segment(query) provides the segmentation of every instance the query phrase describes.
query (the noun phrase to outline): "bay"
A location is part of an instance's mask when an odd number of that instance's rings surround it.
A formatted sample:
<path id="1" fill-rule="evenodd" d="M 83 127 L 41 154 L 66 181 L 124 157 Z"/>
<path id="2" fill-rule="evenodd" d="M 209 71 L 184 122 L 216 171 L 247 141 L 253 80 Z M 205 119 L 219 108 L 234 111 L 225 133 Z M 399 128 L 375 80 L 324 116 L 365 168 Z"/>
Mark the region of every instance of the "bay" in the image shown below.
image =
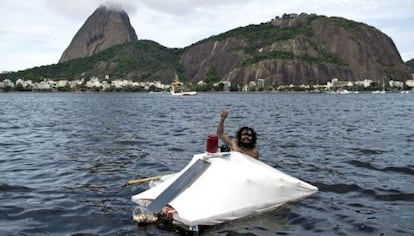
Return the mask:
<path id="1" fill-rule="evenodd" d="M 414 229 L 414 94 L 335 94 L 225 93 L 204 93 L 188 97 L 173 97 L 168 94 L 120 93 L 0 93 L 0 235 L 177 235 L 181 233 L 154 226 L 138 227 L 132 220 L 132 211 L 135 206 L 130 200 L 131 196 L 147 189 L 146 185 L 124 187 L 125 181 L 176 172 L 185 166 L 194 153 L 205 152 L 207 134 L 214 133 L 223 107 L 231 111 L 225 125 L 225 132 L 232 136 L 240 126 L 251 126 L 257 131 L 259 148 L 262 161 L 291 175 L 317 186 L 321 191 L 301 201 L 287 204 L 274 211 L 237 220 L 208 228 L 203 235 L 413 235 Z"/>

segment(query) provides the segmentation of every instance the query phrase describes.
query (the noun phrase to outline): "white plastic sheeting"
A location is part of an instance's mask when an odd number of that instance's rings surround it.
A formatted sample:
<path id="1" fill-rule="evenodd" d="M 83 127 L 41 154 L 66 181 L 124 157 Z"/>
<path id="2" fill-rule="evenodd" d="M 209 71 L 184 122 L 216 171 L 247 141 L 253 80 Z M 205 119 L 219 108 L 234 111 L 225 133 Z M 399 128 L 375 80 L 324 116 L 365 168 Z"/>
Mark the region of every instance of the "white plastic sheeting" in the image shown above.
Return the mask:
<path id="1" fill-rule="evenodd" d="M 293 201 L 306 197 L 318 191 L 316 187 L 282 172 L 260 161 L 238 152 L 231 152 L 226 155 L 222 153 L 214 157 L 208 159 L 211 163 L 210 167 L 190 186 L 172 201 L 168 204 L 173 207 L 177 212 L 173 217 L 178 222 L 188 226 L 201 225 L 212 225 L 258 213 L 272 210 L 286 202 Z M 132 197 L 132 201 L 142 205 L 155 198 L 163 191 L 182 173 L 197 159 L 205 157 L 206 153 L 202 154 L 196 154 L 188 165 L 176 175 L 150 189 Z"/>

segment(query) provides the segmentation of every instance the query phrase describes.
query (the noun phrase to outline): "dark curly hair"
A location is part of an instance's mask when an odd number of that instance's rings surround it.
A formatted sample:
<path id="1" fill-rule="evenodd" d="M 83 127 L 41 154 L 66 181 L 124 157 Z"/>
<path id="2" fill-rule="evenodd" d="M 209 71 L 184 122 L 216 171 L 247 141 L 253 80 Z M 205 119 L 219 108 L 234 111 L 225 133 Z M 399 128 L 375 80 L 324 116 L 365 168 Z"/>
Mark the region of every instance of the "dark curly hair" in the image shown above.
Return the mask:
<path id="1" fill-rule="evenodd" d="M 242 127 L 238 130 L 236 134 L 237 138 L 237 143 L 239 147 L 244 147 L 252 149 L 256 147 L 257 134 L 256 133 L 253 128 L 248 127 L 246 126 L 247 127 Z M 249 144 L 245 144 L 241 142 L 241 133 L 246 130 L 251 131 L 252 135 L 252 142 Z"/>

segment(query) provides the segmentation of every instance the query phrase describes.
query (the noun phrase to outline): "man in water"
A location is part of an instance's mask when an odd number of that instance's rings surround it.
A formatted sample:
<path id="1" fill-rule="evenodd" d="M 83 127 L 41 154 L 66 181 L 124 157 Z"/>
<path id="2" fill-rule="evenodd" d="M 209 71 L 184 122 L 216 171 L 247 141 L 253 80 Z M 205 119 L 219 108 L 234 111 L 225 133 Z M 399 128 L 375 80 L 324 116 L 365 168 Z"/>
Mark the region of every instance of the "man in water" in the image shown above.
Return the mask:
<path id="1" fill-rule="evenodd" d="M 248 127 L 244 127 L 240 128 L 236 135 L 237 135 L 237 142 L 228 136 L 224 134 L 224 122 L 229 113 L 226 109 L 222 111 L 220 120 L 219 124 L 217 128 L 217 135 L 224 143 L 229 145 L 232 151 L 237 151 L 248 155 L 254 158 L 259 159 L 259 153 L 256 147 L 256 140 L 257 138 L 256 133 L 253 128 Z"/>

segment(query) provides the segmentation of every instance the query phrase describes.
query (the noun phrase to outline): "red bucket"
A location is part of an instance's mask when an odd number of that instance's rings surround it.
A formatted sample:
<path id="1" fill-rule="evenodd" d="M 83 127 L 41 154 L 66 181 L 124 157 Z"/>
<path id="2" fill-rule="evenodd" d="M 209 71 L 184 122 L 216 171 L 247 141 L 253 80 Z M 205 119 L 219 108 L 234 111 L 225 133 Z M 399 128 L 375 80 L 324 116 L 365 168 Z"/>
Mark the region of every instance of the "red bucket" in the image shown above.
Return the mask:
<path id="1" fill-rule="evenodd" d="M 206 148 L 208 153 L 214 153 L 218 152 L 218 137 L 216 135 L 212 134 L 211 134 L 209 135 L 208 135 L 207 139 L 207 143 Z"/>

